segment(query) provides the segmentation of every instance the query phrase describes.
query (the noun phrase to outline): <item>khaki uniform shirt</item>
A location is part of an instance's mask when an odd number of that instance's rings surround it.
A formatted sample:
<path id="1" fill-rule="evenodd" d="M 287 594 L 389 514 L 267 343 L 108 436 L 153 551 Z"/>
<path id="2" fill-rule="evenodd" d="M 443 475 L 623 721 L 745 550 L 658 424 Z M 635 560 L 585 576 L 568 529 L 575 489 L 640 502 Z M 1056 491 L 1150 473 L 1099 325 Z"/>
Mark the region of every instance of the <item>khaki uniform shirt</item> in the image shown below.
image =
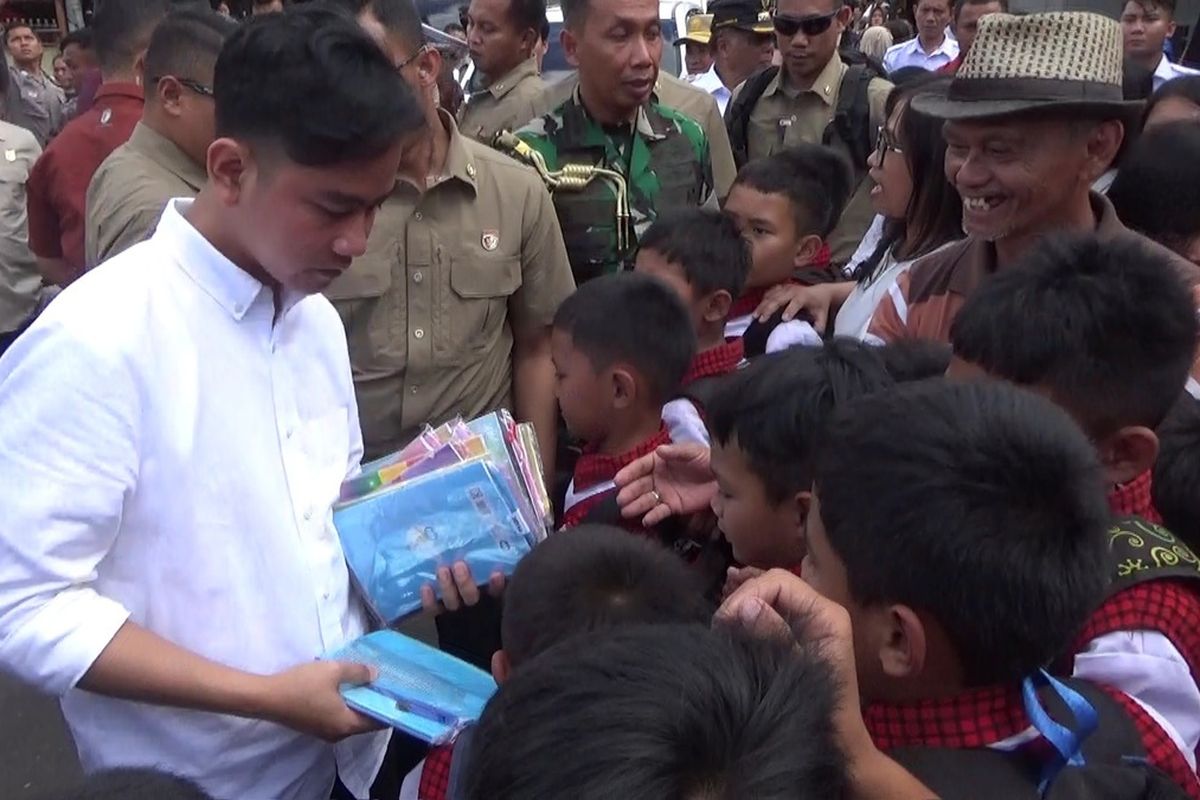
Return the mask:
<path id="1" fill-rule="evenodd" d="M 35 74 L 10 66 L 10 86 L 7 101 L 7 121 L 32 132 L 42 148 L 64 127 L 66 100 L 61 89 L 44 73 Z"/>
<path id="2" fill-rule="evenodd" d="M 26 182 L 34 163 L 41 154 L 41 149 L 34 135 L 28 130 L 6 122 L 0 122 L 0 334 L 17 330 L 36 312 L 45 292 L 35 259 L 28 245 L 27 222 Z"/>
<path id="3" fill-rule="evenodd" d="M 92 267 L 146 239 L 153 233 L 168 201 L 177 198 L 194 198 L 207 179 L 206 168 L 197 164 L 172 142 L 143 123 L 138 123 L 128 142 L 115 150 L 101 165 L 92 179 L 87 192 L 85 241 L 87 267 Z"/>
<path id="4" fill-rule="evenodd" d="M 660 71 L 654 92 L 655 98 L 660 104 L 690 117 L 700 125 L 708 141 L 712 171 L 713 189 L 717 198 L 723 200 L 732 185 L 737 173 L 727 130 L 715 99 L 702 89 Z M 572 74 L 546 89 L 537 115 L 541 116 L 560 106 L 570 98 L 578 84 L 577 73 Z"/>
<path id="5" fill-rule="evenodd" d="M 483 90 L 470 94 L 459 112 L 458 119 L 459 128 L 463 134 L 489 146 L 497 132 L 504 131 L 513 131 L 523 126 L 537 116 L 538 104 L 545 89 L 545 84 L 538 73 L 535 59 L 530 58 Z"/>
<path id="6" fill-rule="evenodd" d="M 366 253 L 326 291 L 345 323 L 367 459 L 401 448 L 427 423 L 436 425 L 457 415 L 469 418 L 511 404 L 514 332 L 549 327 L 559 305 L 575 288 L 551 198 L 532 169 L 461 135 L 448 115 L 442 116 L 451 133 L 444 178 L 422 194 L 403 180 L 378 212 Z"/>
<path id="7" fill-rule="evenodd" d="M 786 148 L 804 143 L 822 144 L 825 131 L 834 118 L 843 76 L 848 67 L 836 53 L 808 90 L 801 91 L 786 85 L 783 68 L 768 85 L 751 112 L 747 134 L 748 156 L 751 160 L 766 157 Z M 829 238 L 834 264 L 844 264 L 850 259 L 868 229 L 875 213 L 870 204 L 871 181 L 865 177 L 849 202 L 838 225 Z M 878 78 L 868 85 L 868 94 L 872 130 L 876 130 L 886 122 L 885 103 L 893 87 L 889 82 Z M 859 164 L 854 168 L 865 172 L 865 165 Z"/>

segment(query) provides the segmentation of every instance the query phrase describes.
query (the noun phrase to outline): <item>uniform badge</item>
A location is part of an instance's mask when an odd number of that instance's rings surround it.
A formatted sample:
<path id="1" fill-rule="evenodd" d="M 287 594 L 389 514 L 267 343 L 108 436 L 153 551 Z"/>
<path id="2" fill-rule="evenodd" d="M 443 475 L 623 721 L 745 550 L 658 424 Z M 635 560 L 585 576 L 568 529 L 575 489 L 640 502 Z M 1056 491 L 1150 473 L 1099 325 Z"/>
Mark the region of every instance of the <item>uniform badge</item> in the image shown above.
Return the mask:
<path id="1" fill-rule="evenodd" d="M 6 149 L 4 154 L 5 156 L 5 160 L 9 162 L 15 162 L 17 158 L 17 154 L 16 150 L 12 149 Z"/>
<path id="2" fill-rule="evenodd" d="M 106 108 L 102 113 L 100 117 L 100 123 L 103 125 L 108 125 L 112 118 L 112 108 Z"/>
<path id="3" fill-rule="evenodd" d="M 500 241 L 499 232 L 494 230 L 484 230 L 481 239 L 481 244 L 484 250 L 490 252 L 496 250 Z"/>

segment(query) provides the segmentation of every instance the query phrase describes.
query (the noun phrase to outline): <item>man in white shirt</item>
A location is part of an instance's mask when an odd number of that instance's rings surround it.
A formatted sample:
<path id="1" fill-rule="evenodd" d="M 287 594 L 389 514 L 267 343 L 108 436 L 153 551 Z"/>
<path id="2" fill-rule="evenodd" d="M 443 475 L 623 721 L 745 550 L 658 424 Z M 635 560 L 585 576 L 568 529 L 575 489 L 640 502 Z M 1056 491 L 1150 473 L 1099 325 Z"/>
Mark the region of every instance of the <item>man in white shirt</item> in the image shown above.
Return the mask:
<path id="1" fill-rule="evenodd" d="M 1174 19 L 1176 0 L 1127 0 L 1121 16 L 1125 57 L 1153 72 L 1153 87 L 1156 92 L 1165 82 L 1178 77 L 1193 75 L 1200 75 L 1200 71 L 1180 66 L 1171 62 L 1164 53 L 1164 42 L 1175 33 L 1176 24 Z"/>
<path id="2" fill-rule="evenodd" d="M 889 73 L 905 67 L 918 67 L 930 71 L 937 71 L 956 59 L 959 53 L 958 41 L 946 33 L 951 17 L 951 0 L 919 0 L 916 6 L 917 37 L 892 47 L 884 54 L 883 65 Z"/>
<path id="3" fill-rule="evenodd" d="M 365 614 L 352 589 L 330 511 L 342 481 L 357 470 L 362 448 L 344 335 L 336 312 L 319 293 L 365 249 L 375 209 L 391 191 L 407 135 L 423 123 L 414 99 L 383 53 L 352 21 L 329 11 L 302 7 L 245 24 L 225 45 L 215 69 L 216 139 L 207 152 L 208 181 L 195 201 L 172 200 L 152 238 L 105 263 L 63 292 L 0 360 L 0 668 L 59 696 L 85 771 L 121 766 L 154 766 L 194 779 L 216 798 L 327 799 L 337 776 L 355 797 L 364 797 L 383 759 L 389 736 L 343 703 L 337 687 L 371 679 L 367 667 L 317 659 L 367 630 Z"/>
<path id="4" fill-rule="evenodd" d="M 717 0 L 708 6 L 713 15 L 710 47 L 715 61 L 710 69 L 693 80 L 691 84 L 713 95 L 723 115 L 734 90 L 752 74 L 771 63 L 775 53 L 774 28 L 769 6 L 754 0 Z"/>

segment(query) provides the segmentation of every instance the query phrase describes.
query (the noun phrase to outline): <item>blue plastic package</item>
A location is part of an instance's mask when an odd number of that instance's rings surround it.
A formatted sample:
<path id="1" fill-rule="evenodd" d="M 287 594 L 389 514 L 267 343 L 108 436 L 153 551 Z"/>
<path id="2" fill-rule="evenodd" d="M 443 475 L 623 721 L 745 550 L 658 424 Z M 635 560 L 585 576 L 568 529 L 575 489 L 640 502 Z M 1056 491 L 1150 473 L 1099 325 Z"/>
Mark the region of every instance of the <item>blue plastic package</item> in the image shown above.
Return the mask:
<path id="1" fill-rule="evenodd" d="M 394 631 L 384 630 L 362 637 L 327 655 L 326 659 L 368 664 L 380 672 L 377 680 L 366 686 L 343 686 L 341 692 L 348 705 L 364 714 L 434 745 L 451 741 L 463 727 L 478 720 L 487 702 L 497 688 L 489 674 L 448 654 Z"/>
<path id="2" fill-rule="evenodd" d="M 481 458 L 455 464 L 420 477 L 393 485 L 334 508 L 334 521 L 350 568 L 371 605 L 382 619 L 392 622 L 421 608 L 420 586 L 436 583 L 436 569 L 464 560 L 476 582 L 484 585 L 495 570 L 509 576 L 536 539 L 519 509 L 510 487 L 488 458 Z"/>

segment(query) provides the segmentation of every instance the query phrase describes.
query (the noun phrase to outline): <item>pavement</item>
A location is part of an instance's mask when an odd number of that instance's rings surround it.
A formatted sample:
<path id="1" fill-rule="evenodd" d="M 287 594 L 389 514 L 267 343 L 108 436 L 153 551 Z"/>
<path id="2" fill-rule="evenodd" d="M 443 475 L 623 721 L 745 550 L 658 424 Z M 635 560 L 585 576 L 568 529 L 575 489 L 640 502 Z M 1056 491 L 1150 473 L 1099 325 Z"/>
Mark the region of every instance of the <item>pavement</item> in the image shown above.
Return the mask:
<path id="1" fill-rule="evenodd" d="M 0 670 L 0 798 L 7 800 L 32 800 L 74 785 L 79 780 L 80 771 L 74 746 L 61 717 L 57 700 L 41 694 Z"/>

